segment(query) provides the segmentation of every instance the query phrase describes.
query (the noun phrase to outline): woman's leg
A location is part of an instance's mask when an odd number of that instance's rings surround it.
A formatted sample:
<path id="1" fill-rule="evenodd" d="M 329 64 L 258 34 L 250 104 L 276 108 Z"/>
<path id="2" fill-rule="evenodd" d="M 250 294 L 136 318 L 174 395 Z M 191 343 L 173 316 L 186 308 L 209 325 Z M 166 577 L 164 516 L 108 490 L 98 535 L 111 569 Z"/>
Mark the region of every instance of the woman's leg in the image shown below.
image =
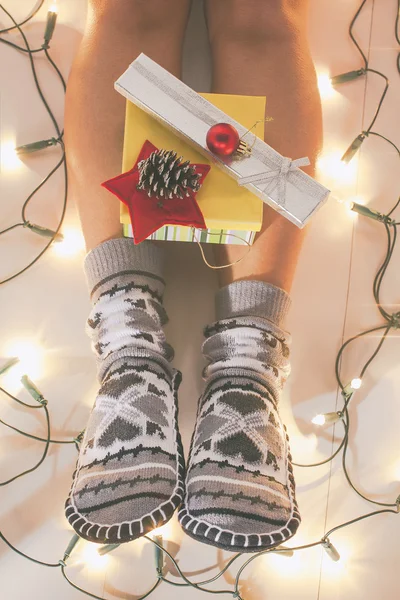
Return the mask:
<path id="1" fill-rule="evenodd" d="M 107 239 L 119 237 L 121 233 L 119 218 L 119 201 L 110 193 L 99 186 L 102 182 L 118 174 L 121 170 L 125 107 L 125 99 L 114 90 L 114 82 L 142 51 L 179 78 L 181 71 L 183 41 L 191 0 L 90 0 L 87 24 L 82 42 L 75 59 L 68 83 L 65 117 L 65 138 L 70 185 L 70 194 L 77 203 L 88 251 Z"/>
<path id="2" fill-rule="evenodd" d="M 306 156 L 310 158 L 311 166 L 304 170 L 313 177 L 315 161 L 322 144 L 322 123 L 320 102 L 315 71 L 310 52 L 307 34 L 309 0 L 207 0 L 206 11 L 213 61 L 213 92 L 249 95 L 265 95 L 267 99 L 266 114 L 274 120 L 265 124 L 265 141 L 284 156 L 295 158 Z M 265 204 L 262 231 L 258 234 L 251 251 L 243 261 L 229 269 L 219 270 L 221 286 L 239 280 L 247 279 L 267 281 L 289 292 L 305 233 Z M 244 249 L 231 245 L 216 247 L 218 264 L 233 263 L 238 257 L 243 256 Z"/>
<path id="3" fill-rule="evenodd" d="M 140 53 L 144 52 L 176 75 L 180 74 L 183 37 L 189 10 L 188 0 L 90 0 L 87 28 L 68 83 L 66 111 L 66 147 L 72 193 L 77 201 L 88 251 L 85 266 L 93 307 L 86 326 L 97 358 L 100 387 L 84 436 L 70 494 L 66 503 L 66 517 L 77 533 L 90 541 L 104 543 L 120 543 L 135 539 L 167 521 L 182 501 L 184 461 L 177 425 L 177 390 L 181 375 L 170 365 L 174 351 L 166 341 L 162 326 L 168 321 L 163 302 L 164 283 L 162 271 L 162 251 L 150 242 L 134 245 L 132 240 L 121 238 L 118 201 L 99 184 L 120 172 L 124 128 L 125 100 L 113 88 L 114 82 Z"/>
<path id="4" fill-rule="evenodd" d="M 208 364 L 204 372 L 206 384 L 200 403 L 187 474 L 187 493 L 179 517 L 184 529 L 194 538 L 231 551 L 256 551 L 277 546 L 295 534 L 300 522 L 287 435 L 279 414 L 279 404 L 282 388 L 290 372 L 289 352 L 290 336 L 285 329 L 285 318 L 290 306 L 289 292 L 304 233 L 269 207 L 265 207 L 263 229 L 245 260 L 230 268 L 219 271 L 221 288 L 216 297 L 217 321 L 206 328 L 203 352 Z M 307 0 L 208 0 L 206 7 L 214 67 L 213 92 L 267 96 L 267 114 L 275 119 L 266 125 L 266 141 L 285 156 L 296 158 L 308 155 L 312 163 L 308 171 L 311 175 L 321 143 L 321 113 L 314 69 L 307 42 Z M 215 249 L 219 262 L 230 263 L 243 254 L 244 248 L 223 245 Z"/>

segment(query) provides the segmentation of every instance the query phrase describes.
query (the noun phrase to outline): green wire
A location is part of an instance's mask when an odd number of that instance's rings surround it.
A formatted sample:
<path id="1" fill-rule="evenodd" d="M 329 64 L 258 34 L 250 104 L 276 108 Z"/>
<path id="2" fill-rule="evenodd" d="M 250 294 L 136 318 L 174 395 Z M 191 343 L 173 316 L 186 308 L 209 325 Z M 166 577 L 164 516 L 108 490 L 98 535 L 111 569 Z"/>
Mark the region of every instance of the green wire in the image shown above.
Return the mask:
<path id="1" fill-rule="evenodd" d="M 39 409 L 43 407 L 39 404 L 40 405 L 34 405 L 28 404 L 20 400 L 16 397 L 4 389 L 5 388 L 0 387 L 0 392 L 5 394 L 8 397 L 19 404 L 25 407 L 35 409 Z"/>
<path id="2" fill-rule="evenodd" d="M 0 8 L 11 20 L 15 26 L 4 31 L 8 31 L 12 29 L 17 29 L 23 39 L 29 60 L 32 74 L 37 91 L 49 117 L 56 131 L 58 140 L 62 149 L 62 156 L 60 160 L 51 171 L 33 191 L 24 202 L 21 213 L 23 225 L 27 223 L 25 212 L 28 204 L 41 188 L 58 169 L 63 165 L 64 179 L 64 195 L 60 218 L 56 229 L 54 235 L 57 235 L 63 223 L 65 215 L 67 203 L 68 185 L 68 176 L 65 157 L 65 149 L 62 141 L 63 133 L 60 129 L 56 119 L 43 93 L 37 76 L 36 69 L 33 59 L 33 52 L 21 27 L 7 10 L 0 3 Z M 0 281 L 0 285 L 8 282 L 18 277 L 34 265 L 47 251 L 53 242 L 54 238 L 51 239 L 29 264 L 19 271 L 8 277 Z M 56 73 L 60 80 L 64 90 L 66 86 L 60 71 L 51 58 L 46 47 L 45 52 L 46 58 Z M 5 233 L 15 227 L 11 226 L 0 233 Z M 0 37 L 0 43 L 8 43 L 8 41 Z M 21 24 L 25 23 L 34 15 L 32 15 Z M 22 225 L 19 223 L 14 226 Z"/>
<path id="3" fill-rule="evenodd" d="M 0 531 L 0 537 L 8 547 L 14 551 L 16 553 L 24 558 L 25 558 L 34 563 L 38 564 L 42 566 L 51 567 L 60 567 L 59 563 L 48 563 L 41 561 L 40 561 L 29 556 L 19 550 L 10 543 Z"/>
<path id="4" fill-rule="evenodd" d="M 390 504 L 376 502 L 363 494 L 355 487 L 348 473 L 346 460 L 349 441 L 350 419 L 348 408 L 353 394 L 344 397 L 343 416 L 344 436 L 337 450 L 323 462 L 306 465 L 292 464 L 302 467 L 319 466 L 333 460 L 343 448 L 342 463 L 346 479 L 355 492 L 363 499 L 377 505 L 396 508 L 396 510 L 386 508 L 363 515 L 334 527 L 319 541 L 304 545 L 280 550 L 279 547 L 262 551 L 252 555 L 238 570 L 233 590 L 210 590 L 203 587 L 219 579 L 243 553 L 239 553 L 232 557 L 218 574 L 211 578 L 195 583 L 185 576 L 174 557 L 154 540 L 146 536 L 147 540 L 158 546 L 174 565 L 184 584 L 169 580 L 161 574 L 148 592 L 135 600 L 144 600 L 158 587 L 161 581 L 177 587 L 192 587 L 203 592 L 217 594 L 229 594 L 240 599 L 239 589 L 241 576 L 246 568 L 260 556 L 272 552 L 298 551 L 320 545 L 323 540 L 340 529 L 350 526 L 362 520 L 384 513 L 398 514 L 398 502 Z M 27 53 L 38 93 L 55 128 L 63 154 L 59 162 L 25 201 L 22 208 L 22 223 L 17 223 L 0 232 L 0 235 L 26 224 L 26 209 L 31 199 L 58 169 L 63 165 L 65 177 L 65 191 L 62 212 L 56 234 L 59 230 L 65 214 L 68 182 L 67 178 L 63 134 L 43 94 L 39 84 L 32 55 L 43 51 L 49 63 L 55 71 L 65 92 L 66 85 L 62 74 L 50 55 L 47 48 L 31 49 L 21 27 L 31 19 L 45 3 L 41 0 L 37 8 L 22 23 L 17 23 L 8 11 L 0 4 L 0 9 L 7 14 L 14 24 L 11 28 L 0 30 L 0 34 L 17 29 L 24 40 L 25 48 L 0 37 L 0 42 L 8 45 L 19 51 Z M 340 379 L 339 366 L 344 350 L 354 341 L 370 333 L 381 330 L 385 330 L 377 347 L 363 367 L 360 377 L 365 374 L 369 366 L 380 350 L 389 332 L 396 324 L 394 317 L 382 308 L 380 300 L 381 286 L 392 257 L 397 238 L 397 222 L 384 222 L 387 235 L 387 249 L 386 256 L 376 274 L 373 285 L 373 294 L 379 311 L 387 323 L 360 333 L 344 342 L 339 350 L 335 363 L 335 373 L 339 387 L 343 393 L 345 387 Z M 47 431 L 46 439 L 25 432 L 0 420 L 2 424 L 24 436 L 45 443 L 45 448 L 41 458 L 35 466 L 0 485 L 3 486 L 37 469 L 46 458 L 50 443 L 61 444 L 74 444 L 79 449 L 76 439 L 70 440 L 51 440 L 50 413 L 45 405 L 38 406 L 25 403 L 0 387 L 0 391 L 16 402 L 28 408 L 44 408 L 46 417 Z M 385 79 L 385 86 L 370 126 L 365 130 L 366 135 L 379 137 L 392 146 L 400 156 L 399 148 L 390 139 L 372 130 L 384 101 L 389 85 L 388 79 L 384 74 L 369 67 L 367 58 L 354 36 L 353 29 L 365 5 L 367 0 L 362 0 L 351 22 L 349 29 L 349 36 L 360 53 L 365 65 L 365 69 Z M 77 590 L 97 600 L 104 599 L 85 590 L 72 582 L 65 572 L 66 563 L 62 561 L 55 563 L 47 563 L 33 558 L 16 549 L 0 531 L 0 537 L 8 547 L 21 556 L 41 566 L 54 567 L 61 567 L 61 572 L 68 583 Z M 46 252 L 53 240 L 51 240 L 29 265 L 14 275 L 0 282 L 4 283 L 17 277 L 33 265 Z M 398 12 L 395 23 L 396 39 L 400 45 L 399 23 L 400 0 L 398 0 Z M 389 217 L 400 204 L 400 197 L 386 216 Z M 400 52 L 397 61 L 397 67 L 400 74 Z"/>
<path id="5" fill-rule="evenodd" d="M 46 0 L 40 0 L 39 3 L 26 19 L 19 23 L 15 23 L 17 22 L 11 17 L 10 17 L 12 20 L 14 24 L 12 27 L 6 28 L 0 30 L 0 34 L 7 33 L 21 27 L 32 19 L 39 11 L 43 5 L 45 1 Z M 0 9 L 4 10 L 2 6 L 0 4 Z"/>
<path id="6" fill-rule="evenodd" d="M 367 518 L 369 518 L 379 514 L 387 513 L 398 514 L 397 510 L 383 509 L 379 510 L 363 515 L 362 515 L 349 521 L 334 527 L 325 534 L 324 538 L 330 537 L 331 534 L 345 527 L 349 526 Z"/>
<path id="7" fill-rule="evenodd" d="M 49 439 L 49 440 L 30 434 L 19 429 L 11 425 L 0 419 L 0 423 L 5 426 L 14 431 L 24 436 L 38 441 L 45 442 L 49 441 L 50 443 L 59 444 L 73 444 L 76 442 L 73 440 L 55 440 Z"/>
<path id="8" fill-rule="evenodd" d="M 87 591 L 80 587 L 69 579 L 65 572 L 65 566 L 60 562 L 61 570 L 62 574 L 68 583 L 74 588 L 88 596 L 97 600 L 104 600 L 103 597 L 98 596 Z M 150 590 L 142 596 L 138 597 L 135 596 L 135 600 L 143 600 L 149 596 L 158 586 L 162 582 L 158 578 L 157 580 Z"/>
<path id="9" fill-rule="evenodd" d="M 180 576 L 186 583 L 184 584 L 177 584 L 165 578 L 162 579 L 168 583 L 179 586 L 186 585 L 193 587 L 200 591 L 208 593 L 219 594 L 228 594 L 232 595 L 232 590 L 209 590 L 200 586 L 206 582 L 193 583 L 189 578 L 187 578 L 180 568 L 177 562 L 171 554 L 162 546 L 152 539 L 147 536 L 144 536 L 146 539 L 162 550 L 164 554 L 166 554 L 174 565 Z M 222 572 L 221 572 L 211 580 L 214 581 L 224 573 L 229 568 L 230 564 L 240 556 L 240 554 L 234 556 Z"/>
<path id="10" fill-rule="evenodd" d="M 22 477 L 27 474 L 32 472 L 39 468 L 40 465 L 42 464 L 46 457 L 49 449 L 50 441 L 50 419 L 49 412 L 46 405 L 42 405 L 45 412 L 47 425 L 47 437 L 44 450 L 42 455 L 40 459 L 37 464 L 33 467 L 10 479 L 4 482 L 0 482 L 0 487 L 3 487 L 8 484 Z"/>

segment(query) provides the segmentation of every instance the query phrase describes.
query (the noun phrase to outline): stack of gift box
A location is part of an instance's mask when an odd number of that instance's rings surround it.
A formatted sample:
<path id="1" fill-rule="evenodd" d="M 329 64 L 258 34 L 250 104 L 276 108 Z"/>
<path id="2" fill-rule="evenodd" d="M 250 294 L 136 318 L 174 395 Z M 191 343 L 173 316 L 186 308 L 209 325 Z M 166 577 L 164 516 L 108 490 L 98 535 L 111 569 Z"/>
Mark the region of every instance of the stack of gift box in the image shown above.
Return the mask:
<path id="1" fill-rule="evenodd" d="M 133 238 L 137 244 L 144 238 L 161 240 L 237 244 L 252 244 L 256 233 L 262 227 L 264 203 L 268 204 L 299 227 L 303 227 L 328 197 L 329 191 L 299 168 L 307 164 L 307 159 L 293 160 L 282 156 L 263 141 L 266 97 L 211 94 L 198 94 L 142 53 L 115 84 L 116 89 L 127 98 L 126 117 L 122 168 L 123 174 L 102 184 L 121 198 L 121 219 L 125 235 Z M 151 152 L 176 153 L 175 169 L 190 164 L 198 173 L 199 188 L 184 190 L 174 199 L 151 189 L 138 186 L 145 159 L 151 160 Z M 219 148 L 210 144 L 210 132 L 214 130 L 220 133 L 219 123 L 237 136 L 236 148 Z M 181 207 L 191 204 L 194 211 L 190 209 L 186 221 Z M 166 173 L 161 181 L 170 182 Z M 162 166 L 157 173 L 163 174 Z"/>

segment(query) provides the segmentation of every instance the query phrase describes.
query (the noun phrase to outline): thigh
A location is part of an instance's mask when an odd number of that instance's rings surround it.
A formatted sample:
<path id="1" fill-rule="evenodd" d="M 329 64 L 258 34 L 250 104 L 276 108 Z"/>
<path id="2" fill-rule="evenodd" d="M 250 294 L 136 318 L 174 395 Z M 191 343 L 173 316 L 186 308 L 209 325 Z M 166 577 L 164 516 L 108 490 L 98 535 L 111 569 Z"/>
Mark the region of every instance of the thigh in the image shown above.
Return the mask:
<path id="1" fill-rule="evenodd" d="M 235 40 L 239 43 L 243 41 L 250 44 L 266 38 L 289 35 L 295 30 L 304 26 L 307 20 L 309 0 L 205 0 L 205 14 L 211 44 L 222 37 L 227 37 Z"/>
<path id="2" fill-rule="evenodd" d="M 186 25 L 190 10 L 192 0 L 89 0 L 89 10 L 88 15 L 89 21 L 95 21 L 99 19 L 105 19 L 111 23 L 116 22 L 123 27 L 129 27 L 141 33 L 145 34 L 153 30 L 180 29 Z"/>

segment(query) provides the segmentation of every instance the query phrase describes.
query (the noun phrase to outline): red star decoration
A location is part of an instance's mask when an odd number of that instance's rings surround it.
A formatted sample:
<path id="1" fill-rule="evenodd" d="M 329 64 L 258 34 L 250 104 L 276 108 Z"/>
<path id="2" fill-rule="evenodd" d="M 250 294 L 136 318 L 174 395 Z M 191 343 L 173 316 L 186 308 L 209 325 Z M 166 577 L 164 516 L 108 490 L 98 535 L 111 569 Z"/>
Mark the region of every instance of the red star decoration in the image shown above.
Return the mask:
<path id="1" fill-rule="evenodd" d="M 137 189 L 140 174 L 137 166 L 140 161 L 148 158 L 152 152 L 159 150 L 147 139 L 142 148 L 135 164 L 131 170 L 104 182 L 102 186 L 114 194 L 128 207 L 132 225 L 135 245 L 140 243 L 161 227 L 165 225 L 180 225 L 191 226 L 202 229 L 207 229 L 203 215 L 196 201 L 196 192 L 188 190 L 190 195 L 183 198 L 162 199 L 163 203 L 160 207 L 160 199 L 156 197 L 149 197 L 145 191 Z M 210 165 L 202 164 L 192 164 L 201 176 L 199 181 L 201 185 L 210 169 Z"/>

